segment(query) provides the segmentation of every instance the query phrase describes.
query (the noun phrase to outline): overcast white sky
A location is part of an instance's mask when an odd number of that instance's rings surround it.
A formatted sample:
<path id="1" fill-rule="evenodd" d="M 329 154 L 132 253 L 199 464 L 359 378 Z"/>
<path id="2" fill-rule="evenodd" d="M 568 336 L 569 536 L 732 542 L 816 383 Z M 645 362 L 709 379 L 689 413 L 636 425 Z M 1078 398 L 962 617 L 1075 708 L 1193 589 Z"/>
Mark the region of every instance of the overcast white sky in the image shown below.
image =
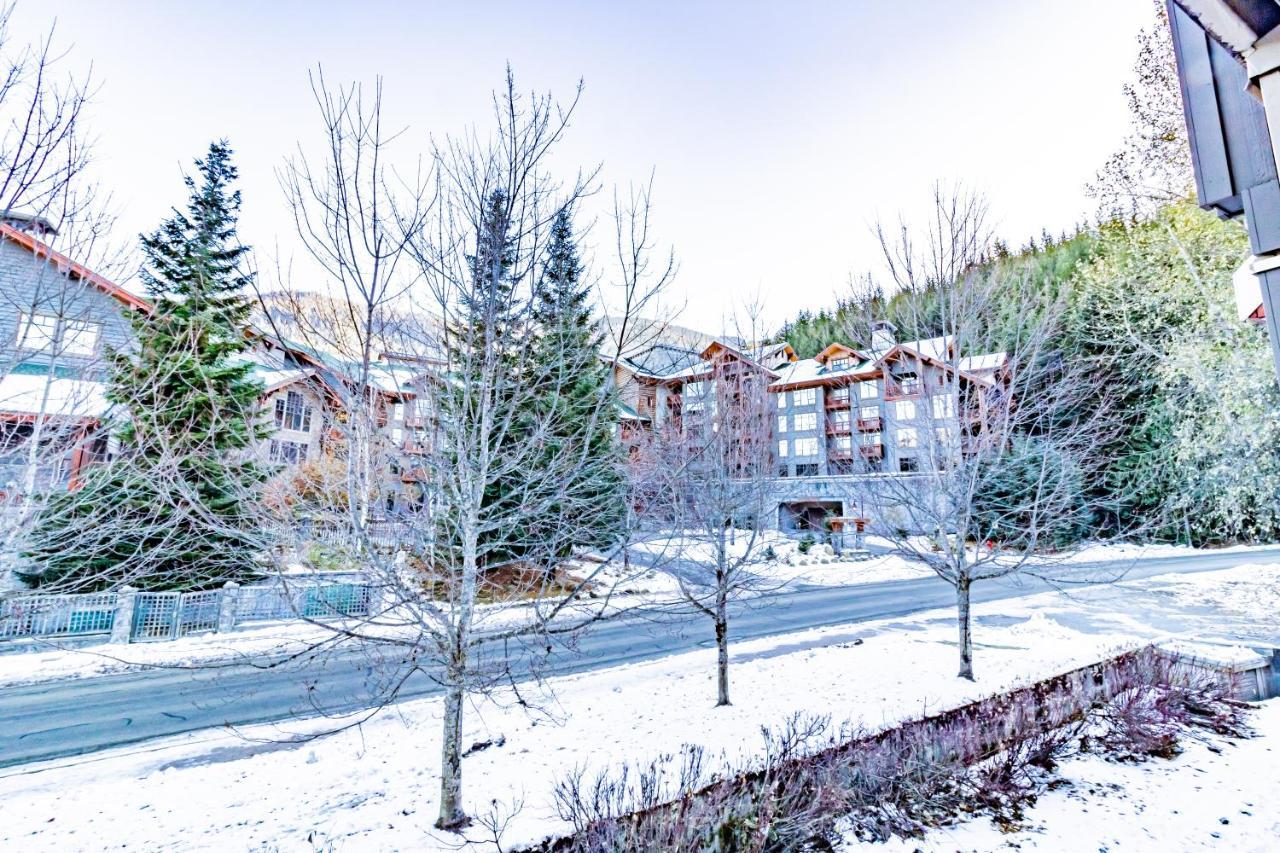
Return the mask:
<path id="1" fill-rule="evenodd" d="M 985 191 L 1003 233 L 1014 244 L 1046 227 L 1057 233 L 1092 212 L 1083 187 L 1125 132 L 1126 114 L 1121 88 L 1135 57 L 1135 35 L 1152 17 L 1150 0 L 943 0 L 767 3 L 417 2 L 254 2 L 182 3 L 75 0 L 21 1 L 14 19 L 15 36 L 32 39 L 56 16 L 60 41 L 73 47 L 72 63 L 92 64 L 101 88 L 90 118 L 98 138 L 98 177 L 116 196 L 122 237 L 153 228 L 182 197 L 180 174 L 213 138 L 226 136 L 238 152 L 244 198 L 241 237 L 261 251 L 296 252 L 274 170 L 297 143 L 319 133 L 306 71 L 321 62 L 331 80 L 385 80 L 385 115 L 408 129 L 401 153 L 410 157 L 433 134 L 439 136 L 487 119 L 488 97 L 510 60 L 523 87 L 569 94 L 580 77 L 587 88 L 564 152 L 567 160 L 603 164 L 606 185 L 656 177 L 656 223 L 662 239 L 675 247 L 681 266 L 673 294 L 685 324 L 715 331 L 744 296 L 759 293 L 773 322 L 832 303 L 850 274 L 876 265 L 868 227 L 878 218 L 921 209 L 935 179 Z"/>

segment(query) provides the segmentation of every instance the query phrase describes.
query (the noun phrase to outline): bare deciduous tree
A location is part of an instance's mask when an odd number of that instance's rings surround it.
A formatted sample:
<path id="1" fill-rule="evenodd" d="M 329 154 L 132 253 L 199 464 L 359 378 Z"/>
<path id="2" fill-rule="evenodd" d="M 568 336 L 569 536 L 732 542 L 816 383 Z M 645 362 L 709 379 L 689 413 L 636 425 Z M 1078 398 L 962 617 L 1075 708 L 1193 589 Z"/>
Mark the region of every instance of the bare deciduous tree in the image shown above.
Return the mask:
<path id="1" fill-rule="evenodd" d="M 561 408 L 541 404 L 581 379 L 568 370 L 544 370 L 532 357 L 538 328 L 535 299 L 552 223 L 595 187 L 595 171 L 580 173 L 567 185 L 555 180 L 550 163 L 577 103 L 560 106 L 548 95 L 522 95 L 510 74 L 494 99 L 494 135 L 477 132 L 445 140 L 432 151 L 429 179 L 393 185 L 380 119 L 381 94 L 362 104 L 356 89 L 336 97 L 316 83 L 329 148 L 314 166 L 296 161 L 284 174 L 303 238 L 340 287 L 322 311 L 299 304 L 283 312 L 295 334 L 333 354 L 350 352 L 345 341 L 359 343 L 344 377 L 346 398 L 328 416 L 330 454 L 346 476 L 287 478 L 275 499 L 282 562 L 294 558 L 309 534 L 299 515 L 323 518 L 380 594 L 368 617 L 342 622 L 314 654 L 338 643 L 358 643 L 375 661 L 374 710 L 397 700 L 415 676 L 438 682 L 444 696 L 438 828 L 454 830 L 470 823 L 463 802 L 463 715 L 467 698 L 540 673 L 539 660 L 597 620 L 621 612 L 612 593 L 623 578 L 611 558 L 624 553 L 634 516 L 613 527 L 603 562 L 569 560 L 578 543 L 600 541 L 602 525 L 616 521 L 622 507 L 600 506 L 589 437 L 617 418 L 613 390 L 606 385 L 588 410 L 569 421 Z M 600 302 L 620 306 L 623 330 L 669 275 L 652 278 L 644 239 Z M 646 194 L 635 208 L 619 205 L 619 235 L 648 218 Z"/>
<path id="2" fill-rule="evenodd" d="M 868 476 L 867 495 L 875 529 L 897 552 L 924 563 L 956 590 L 961 677 L 973 679 L 970 597 L 974 584 L 1022 573 L 1052 579 L 1081 538 L 1094 512 L 1103 508 L 1101 448 L 1114 427 L 1107 423 L 1108 395 L 1093 364 L 1065 359 L 1053 348 L 1064 306 L 1060 300 L 1044 302 L 1025 264 L 986 264 L 988 237 L 983 199 L 963 191 L 937 193 L 931 223 L 919 233 L 904 225 L 893 240 L 881 229 L 881 242 L 894 283 L 904 292 L 905 312 L 938 337 L 907 344 L 883 364 L 886 405 L 897 407 L 885 445 L 899 469 Z"/>

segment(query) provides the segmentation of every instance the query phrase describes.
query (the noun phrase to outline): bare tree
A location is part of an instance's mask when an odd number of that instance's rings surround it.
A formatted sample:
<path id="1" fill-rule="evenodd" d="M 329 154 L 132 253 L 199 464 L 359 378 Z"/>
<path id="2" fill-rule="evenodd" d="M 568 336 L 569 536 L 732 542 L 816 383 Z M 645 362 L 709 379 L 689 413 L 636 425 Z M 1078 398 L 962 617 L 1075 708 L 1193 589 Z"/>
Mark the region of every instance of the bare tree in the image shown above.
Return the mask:
<path id="1" fill-rule="evenodd" d="M 334 95 L 320 79 L 316 86 L 328 147 L 319 160 L 290 164 L 283 178 L 303 239 L 334 280 L 336 290 L 321 308 L 276 295 L 294 335 L 322 346 L 334 366 L 328 383 L 345 385 L 329 417 L 326 460 L 278 481 L 274 501 L 282 564 L 309 535 L 299 516 L 323 517 L 380 594 L 369 616 L 342 622 L 311 653 L 354 642 L 375 662 L 373 714 L 401 696 L 416 675 L 437 681 L 444 693 L 439 828 L 455 831 L 471 822 L 463 806 L 463 715 L 467 698 L 541 673 L 540 660 L 594 622 L 621 611 L 612 593 L 622 577 L 611 558 L 624 553 L 631 521 L 612 526 L 604 561 L 587 566 L 568 559 L 580 542 L 599 542 L 605 518 L 616 519 L 623 507 L 601 506 L 593 472 L 622 473 L 620 447 L 613 465 L 601 466 L 588 438 L 616 420 L 615 397 L 607 382 L 586 413 L 544 405 L 582 378 L 573 371 L 543 366 L 533 360 L 540 329 L 534 304 L 553 222 L 595 187 L 595 171 L 580 173 L 566 185 L 554 179 L 550 164 L 578 101 L 561 106 L 548 95 L 522 95 L 510 74 L 495 98 L 492 137 L 476 131 L 438 143 L 421 180 L 392 182 L 387 137 L 381 130 L 381 92 L 362 102 L 357 89 Z M 643 239 L 630 263 L 602 286 L 623 328 L 668 277 L 651 273 Z M 631 223 L 648 221 L 647 195 L 637 208 L 617 208 Z"/>
<path id="2" fill-rule="evenodd" d="M 1092 364 L 1064 358 L 1053 348 L 1065 308 L 1061 300 L 1046 302 L 1025 264 L 981 264 L 988 251 L 982 198 L 961 191 L 937 193 L 931 224 L 919 233 L 902 226 L 896 240 L 880 235 L 893 280 L 906 294 L 904 311 L 921 313 L 920 326 L 935 329 L 936 338 L 899 344 L 880 359 L 883 396 L 893 415 L 878 453 L 867 456 L 876 472 L 867 478 L 867 492 L 874 528 L 900 554 L 923 562 L 956 590 L 961 678 L 973 679 L 970 597 L 974 584 L 1020 573 L 1051 578 L 1083 536 L 1094 513 L 1103 507 L 1101 448 L 1114 427 L 1107 423 L 1108 393 Z"/>
<path id="3" fill-rule="evenodd" d="M 775 376 L 753 358 L 754 353 L 720 344 L 712 347 L 708 360 L 668 392 L 658 426 L 633 463 L 634 474 L 646 499 L 645 510 L 654 525 L 669 528 L 673 537 L 670 572 L 677 578 L 680 603 L 712 622 L 717 648 L 717 706 L 729 705 L 729 604 L 745 596 L 778 586 L 755 570 L 767 561 L 763 533 L 769 528 L 764 509 L 776 459 L 773 449 L 769 384 Z"/>
<path id="4" fill-rule="evenodd" d="M 1133 67 L 1133 77 L 1123 88 L 1130 115 L 1131 126 L 1119 149 L 1111 155 L 1088 188 L 1089 194 L 1097 199 L 1102 215 L 1109 217 L 1134 217 L 1149 214 L 1157 207 L 1186 197 L 1192 190 L 1193 175 L 1187 131 L 1165 0 L 1152 0 L 1153 24 L 1138 35 L 1138 54 Z"/>
<path id="5" fill-rule="evenodd" d="M 95 379 L 102 367 L 103 341 L 119 310 L 102 291 L 100 274 L 120 267 L 120 255 L 104 239 L 112 221 L 107 200 L 85 176 L 92 146 L 85 127 L 85 112 L 93 95 L 92 72 L 78 74 L 67 70 L 68 53 L 58 46 L 53 26 L 34 44 L 19 44 L 11 33 L 12 3 L 0 7 L 0 217 L 11 230 L 5 240 L 28 243 L 27 264 L 17 263 L 21 251 L 6 252 L 6 263 L 16 274 L 0 285 L 0 317 L 7 321 L 0 347 L 0 410 L 7 413 L 0 431 L 0 512 L 5 520 L 0 556 L 9 565 L 15 564 L 14 546 L 36 518 L 49 490 L 64 488 L 77 464 L 105 451 L 103 435 L 97 428 L 107 408 Z"/>

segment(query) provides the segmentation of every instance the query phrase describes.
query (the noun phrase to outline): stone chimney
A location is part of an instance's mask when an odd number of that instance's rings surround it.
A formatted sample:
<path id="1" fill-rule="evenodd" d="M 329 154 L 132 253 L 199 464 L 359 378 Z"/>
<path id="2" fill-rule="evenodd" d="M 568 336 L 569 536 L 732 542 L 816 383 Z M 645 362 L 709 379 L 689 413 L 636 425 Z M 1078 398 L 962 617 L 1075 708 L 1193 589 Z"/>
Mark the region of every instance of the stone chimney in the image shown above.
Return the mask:
<path id="1" fill-rule="evenodd" d="M 877 320 L 872 323 L 871 331 L 872 335 L 871 346 L 874 351 L 884 351 L 893 347 L 897 342 L 897 329 L 889 320 Z"/>

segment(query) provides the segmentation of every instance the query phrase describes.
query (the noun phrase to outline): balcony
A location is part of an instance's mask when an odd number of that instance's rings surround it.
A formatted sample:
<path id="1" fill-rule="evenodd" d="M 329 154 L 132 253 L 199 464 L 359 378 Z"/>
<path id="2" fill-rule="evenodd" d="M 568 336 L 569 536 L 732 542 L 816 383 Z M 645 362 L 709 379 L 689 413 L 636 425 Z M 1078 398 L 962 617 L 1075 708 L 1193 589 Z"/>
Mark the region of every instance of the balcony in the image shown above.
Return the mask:
<path id="1" fill-rule="evenodd" d="M 887 380 L 885 382 L 885 400 L 893 400 L 907 398 L 913 398 L 919 396 L 922 391 L 922 385 L 918 380 L 898 382 Z"/>
<path id="2" fill-rule="evenodd" d="M 833 461 L 840 460 L 851 460 L 854 455 L 852 446 L 848 445 L 838 445 L 832 444 L 828 450 L 828 459 Z"/>
<path id="3" fill-rule="evenodd" d="M 880 431 L 882 427 L 882 422 L 880 416 L 868 418 L 861 418 L 857 419 L 857 430 L 864 432 L 869 432 Z"/>
<path id="4" fill-rule="evenodd" d="M 876 444 L 874 445 L 864 445 L 860 447 L 860 452 L 863 458 L 868 459 L 879 459 L 883 457 L 883 445 Z"/>
<path id="5" fill-rule="evenodd" d="M 838 421 L 830 418 L 826 423 L 826 433 L 829 435 L 845 435 L 850 434 L 851 430 L 850 424 L 848 420 Z"/>
<path id="6" fill-rule="evenodd" d="M 825 408 L 829 410 L 848 409 L 850 406 L 850 399 L 847 394 L 841 397 L 829 395 L 824 398 L 824 402 Z"/>

